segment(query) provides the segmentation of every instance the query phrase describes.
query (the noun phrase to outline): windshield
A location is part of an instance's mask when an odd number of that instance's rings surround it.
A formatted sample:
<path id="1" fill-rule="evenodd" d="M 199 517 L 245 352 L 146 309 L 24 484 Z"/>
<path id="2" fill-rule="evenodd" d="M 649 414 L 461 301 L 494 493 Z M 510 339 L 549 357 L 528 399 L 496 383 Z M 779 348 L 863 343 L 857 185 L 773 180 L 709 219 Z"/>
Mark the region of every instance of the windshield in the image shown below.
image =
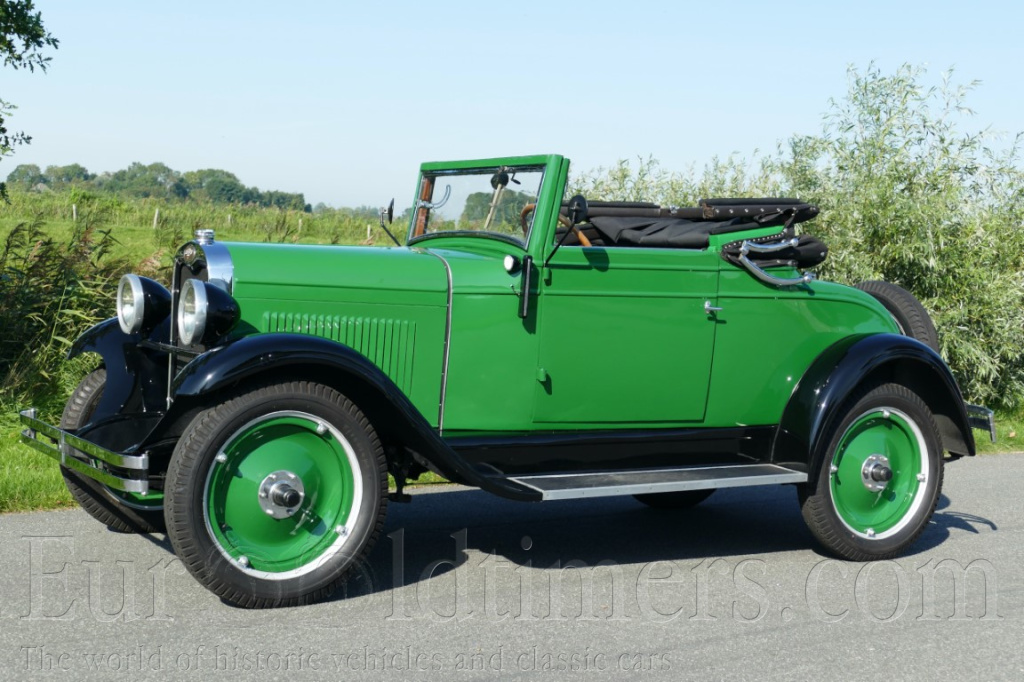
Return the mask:
<path id="1" fill-rule="evenodd" d="M 533 221 L 535 205 L 543 177 L 543 166 L 502 166 L 488 168 L 424 173 L 410 234 L 411 239 L 444 234 L 472 234 L 492 236 L 525 245 Z"/>

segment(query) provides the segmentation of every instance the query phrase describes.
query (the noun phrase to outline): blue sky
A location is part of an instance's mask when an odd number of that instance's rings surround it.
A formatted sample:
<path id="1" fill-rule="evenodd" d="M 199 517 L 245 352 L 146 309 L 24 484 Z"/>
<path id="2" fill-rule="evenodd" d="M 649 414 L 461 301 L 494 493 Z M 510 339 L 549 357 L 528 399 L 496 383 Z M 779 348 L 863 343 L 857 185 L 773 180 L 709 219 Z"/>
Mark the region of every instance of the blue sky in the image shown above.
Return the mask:
<path id="1" fill-rule="evenodd" d="M 305 193 L 307 201 L 333 205 L 384 204 L 390 197 L 410 195 L 420 161 L 552 152 L 570 156 L 577 171 L 614 164 L 618 159 L 652 155 L 671 171 L 702 166 L 715 155 L 765 153 L 795 133 L 818 133 L 829 99 L 845 94 L 847 65 L 863 69 L 873 60 L 887 73 L 904 63 L 926 66 L 935 83 L 952 66 L 959 81 L 982 80 L 968 101 L 979 114 L 966 124 L 969 129 L 1021 130 L 1024 3 L 1014 2 L 700 2 L 505 0 L 501 2 L 262 2 L 175 2 L 35 0 L 47 28 L 62 42 L 47 74 L 0 70 L 0 97 L 19 106 L 8 124 L 33 136 L 33 142 L 0 163 L 0 177 L 22 162 L 41 165 L 81 163 L 93 172 L 118 170 L 133 162 L 161 161 L 181 171 L 212 167 L 233 171 L 247 186 Z"/>

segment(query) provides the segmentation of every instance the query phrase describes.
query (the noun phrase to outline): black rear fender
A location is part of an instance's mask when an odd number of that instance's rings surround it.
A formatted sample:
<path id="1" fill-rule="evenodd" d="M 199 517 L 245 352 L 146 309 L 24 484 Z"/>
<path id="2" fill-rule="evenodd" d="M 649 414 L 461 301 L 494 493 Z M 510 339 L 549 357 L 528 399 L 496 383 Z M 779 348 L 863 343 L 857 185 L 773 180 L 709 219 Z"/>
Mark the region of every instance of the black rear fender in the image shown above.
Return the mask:
<path id="1" fill-rule="evenodd" d="M 841 409 L 848 399 L 859 387 L 891 382 L 904 385 L 922 398 L 933 414 L 941 435 L 944 450 L 956 456 L 975 455 L 975 444 L 963 399 L 958 386 L 948 367 L 937 353 L 913 338 L 894 334 L 882 334 L 850 337 L 836 343 L 819 356 L 800 380 L 785 409 L 773 443 L 772 462 L 808 471 L 810 483 L 816 482 L 821 464 L 821 453 L 826 444 L 822 442 L 835 419 L 842 418 Z"/>

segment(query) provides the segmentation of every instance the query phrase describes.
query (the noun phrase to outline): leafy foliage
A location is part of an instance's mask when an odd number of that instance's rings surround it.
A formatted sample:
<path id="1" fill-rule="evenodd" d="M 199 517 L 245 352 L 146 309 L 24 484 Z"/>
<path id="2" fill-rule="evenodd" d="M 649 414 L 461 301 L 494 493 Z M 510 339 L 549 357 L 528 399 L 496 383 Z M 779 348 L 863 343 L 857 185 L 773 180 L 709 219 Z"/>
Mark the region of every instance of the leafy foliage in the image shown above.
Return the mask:
<path id="1" fill-rule="evenodd" d="M 615 166 L 608 168 L 601 167 L 570 178 L 569 196 L 580 192 L 592 200 L 649 201 L 663 205 L 694 206 L 701 198 L 722 197 L 766 196 L 779 193 L 778 183 L 769 160 L 756 157 L 750 164 L 733 154 L 725 159 L 715 158 L 698 174 L 693 167 L 681 172 L 670 172 L 664 169 L 657 159 L 638 157 L 635 166 L 628 160 L 620 160 Z"/>
<path id="2" fill-rule="evenodd" d="M 0 52 L 4 65 L 15 69 L 26 68 L 33 72 L 36 68 L 45 71 L 51 58 L 43 53 L 45 47 L 57 48 L 59 42 L 44 29 L 40 12 L 34 12 L 33 0 L 0 0 Z M 15 146 L 29 143 L 32 138 L 21 132 L 9 132 L 5 121 L 16 107 L 0 98 L 0 158 L 10 155 Z M 0 182 L 0 199 L 7 200 L 6 183 Z"/>
<path id="3" fill-rule="evenodd" d="M 520 215 L 526 205 L 536 203 L 536 197 L 529 193 L 506 189 L 500 195 L 492 217 L 491 230 L 502 231 L 498 226 L 510 226 L 511 231 L 515 233 L 520 231 Z M 460 223 L 469 224 L 477 224 L 482 227 L 491 209 L 491 203 L 494 196 L 494 192 L 474 192 L 467 197 L 464 209 L 460 217 Z"/>
<path id="4" fill-rule="evenodd" d="M 252 205 L 310 212 L 311 208 L 305 202 L 303 194 L 274 191 L 261 191 L 257 188 L 244 186 L 234 174 L 220 169 L 206 169 L 181 173 L 160 162 L 145 165 L 136 161 L 127 168 L 111 173 L 93 174 L 77 162 L 66 166 L 50 166 L 42 173 L 37 165 L 27 164 L 19 165 L 8 175 L 7 182 L 11 187 L 26 191 L 43 190 L 60 190 L 75 187 L 94 192 L 105 192 L 123 197 L 160 199 L 170 201 L 195 201 L 219 204 Z"/>
<path id="5" fill-rule="evenodd" d="M 906 65 L 889 76 L 872 66 L 863 73 L 850 70 L 847 98 L 832 102 L 821 135 L 794 137 L 775 165 L 784 188 L 822 207 L 822 216 L 806 227 L 833 247 L 821 273 L 835 280 L 851 283 L 868 279 L 881 279 L 898 284 L 914 293 L 931 312 L 939 332 L 943 352 L 968 396 L 982 403 L 1010 408 L 1024 404 L 1024 237 L 1024 174 L 1020 167 L 1019 136 L 999 152 L 989 146 L 991 134 L 960 132 L 959 125 L 971 112 L 964 102 L 976 83 L 956 85 L 948 72 L 938 86 L 924 87 L 924 71 Z"/>
<path id="6" fill-rule="evenodd" d="M 15 398 L 30 396 L 45 403 L 49 399 L 63 400 L 65 390 L 77 379 L 76 365 L 64 362 L 64 354 L 74 339 L 84 329 L 109 315 L 111 296 L 117 278 L 131 267 L 127 261 L 113 261 L 106 257 L 113 242 L 110 232 L 96 229 L 89 219 L 83 219 L 72 231 L 68 239 L 59 241 L 44 233 L 39 222 L 17 224 L 7 235 L 0 250 L 0 400 L 8 402 Z"/>

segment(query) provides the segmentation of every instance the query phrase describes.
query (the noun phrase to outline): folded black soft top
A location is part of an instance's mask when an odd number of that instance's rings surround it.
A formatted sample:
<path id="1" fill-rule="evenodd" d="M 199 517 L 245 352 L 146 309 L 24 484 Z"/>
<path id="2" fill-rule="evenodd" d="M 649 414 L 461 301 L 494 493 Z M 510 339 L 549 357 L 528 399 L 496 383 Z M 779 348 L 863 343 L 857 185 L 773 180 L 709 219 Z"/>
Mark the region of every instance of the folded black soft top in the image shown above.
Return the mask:
<path id="1" fill-rule="evenodd" d="M 757 228 L 762 226 L 746 218 L 737 218 L 726 221 L 695 221 L 676 218 L 663 218 L 592 216 L 590 222 L 601 235 L 606 243 L 621 246 L 639 246 L 659 248 L 676 248 L 699 249 L 708 248 L 710 235 Z"/>
<path id="2" fill-rule="evenodd" d="M 774 226 L 789 228 L 794 224 L 815 218 L 819 211 L 817 207 L 793 198 L 721 198 L 700 200 L 698 207 L 665 207 L 645 202 L 611 202 L 595 201 L 588 204 L 589 221 L 607 244 L 669 248 L 707 248 L 710 235 Z M 568 211 L 563 204 L 563 214 Z"/>

